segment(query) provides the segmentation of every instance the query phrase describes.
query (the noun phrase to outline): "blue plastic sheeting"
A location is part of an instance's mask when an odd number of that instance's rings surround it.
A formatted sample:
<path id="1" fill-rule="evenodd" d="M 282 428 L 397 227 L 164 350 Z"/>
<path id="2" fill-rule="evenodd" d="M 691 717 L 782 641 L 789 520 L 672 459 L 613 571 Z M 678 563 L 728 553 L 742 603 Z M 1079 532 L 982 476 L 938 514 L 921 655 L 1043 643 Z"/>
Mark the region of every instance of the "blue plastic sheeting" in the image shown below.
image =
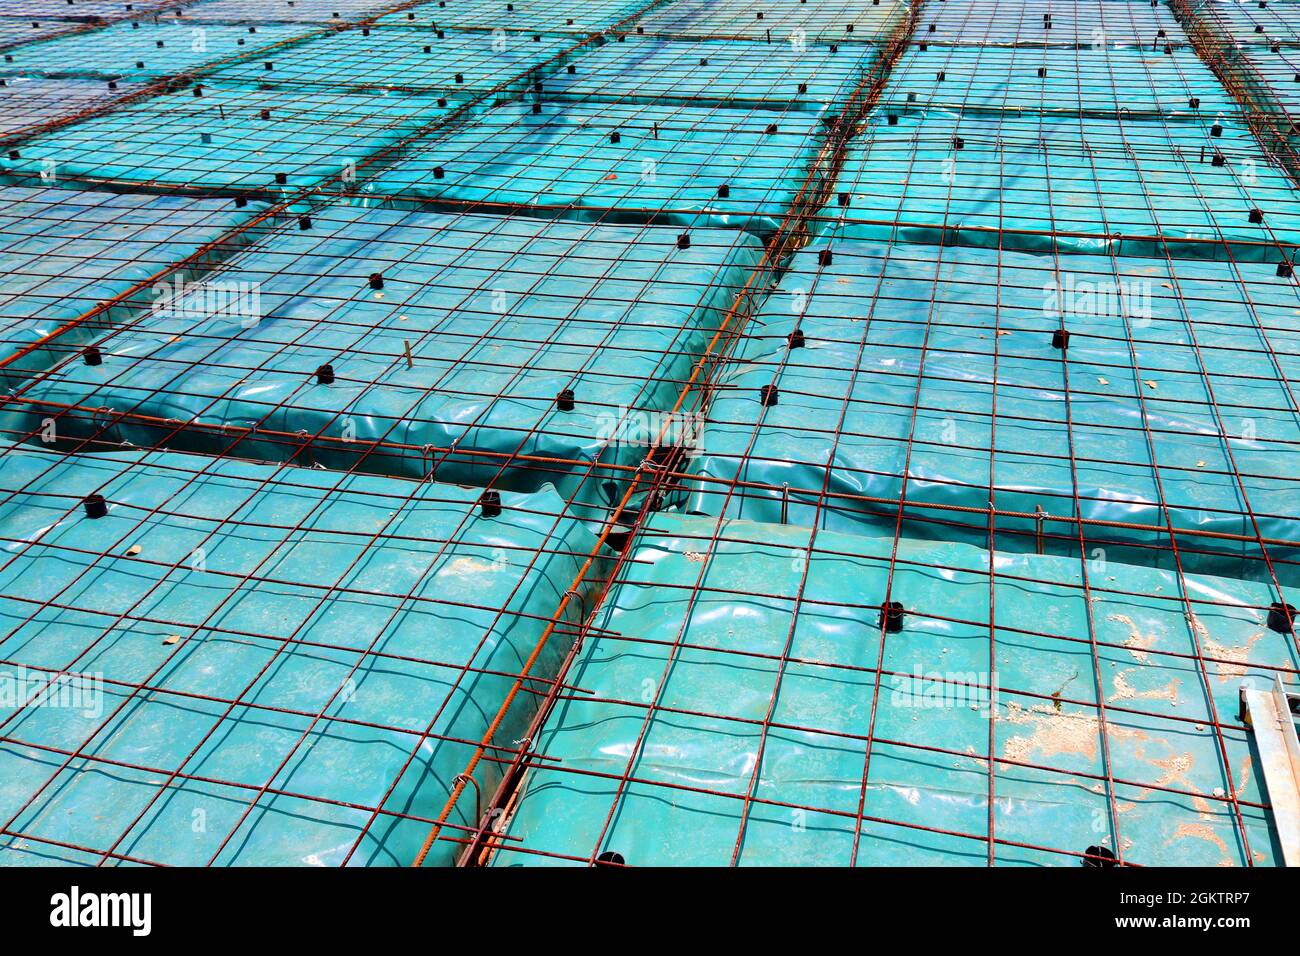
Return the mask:
<path id="1" fill-rule="evenodd" d="M 477 490 L 174 454 L 122 454 L 68 457 L 14 448 L 0 460 L 0 534 L 6 542 L 0 567 L 0 652 L 9 693 L 1 706 L 7 740 L 0 747 L 0 816 L 17 815 L 0 847 L 0 864 L 94 863 L 97 857 L 40 840 L 91 846 L 143 861 L 187 865 L 409 865 L 431 825 L 392 813 L 435 819 L 527 660 L 595 542 L 552 492 L 504 496 L 501 517 L 481 516 Z M 536 708 L 532 693 L 518 694 L 491 743 L 511 748 Z M 545 679 L 571 640 L 558 636 L 547 642 L 529 675 Z M 48 695 L 26 702 L 60 671 L 81 697 Z M 493 748 L 474 774 L 481 788 L 491 789 L 499 777 Z M 93 491 L 108 500 L 106 517 L 85 518 L 80 499 Z M 476 823 L 472 799 L 459 802 L 450 819 L 452 828 Z M 438 843 L 429 862 L 450 864 L 457 845 Z"/>
<path id="2" fill-rule="evenodd" d="M 1300 199 L 1284 173 L 1273 164 L 1244 125 L 1208 118 L 1198 123 L 1011 114 L 966 116 L 939 110 L 897 115 L 896 125 L 889 125 L 888 110 L 873 112 L 869 130 L 850 146 L 835 189 L 852 194 L 851 207 L 827 209 L 821 235 L 852 238 L 893 238 L 905 241 L 1106 254 L 1225 258 L 1229 249 L 1236 259 L 1276 262 L 1300 240 Z M 1250 222 L 1251 208 L 1261 209 L 1262 222 Z M 1130 237 L 1163 237 L 1170 243 Z M 1214 165 L 1215 154 L 1223 155 L 1223 166 Z"/>
<path id="3" fill-rule="evenodd" d="M 1122 109 L 1128 114 L 1155 113 L 1209 123 L 1220 113 L 1235 114 L 1240 108 L 1190 47 L 1179 47 L 1168 53 L 1130 47 L 1073 48 L 1069 50 L 1035 47 L 932 46 L 923 52 L 913 47 L 893 68 L 881 103 L 902 106 L 911 98 L 920 104 L 964 110 L 967 114 L 980 110 L 1074 110 L 1111 116 Z M 1188 107 L 1191 99 L 1200 100 L 1196 111 Z"/>
<path id="4" fill-rule="evenodd" d="M 741 42 L 683 42 L 663 40 L 647 36 L 629 35 L 625 42 L 608 43 L 576 59 L 576 74 L 561 73 L 546 80 L 547 95 L 574 98 L 602 97 L 628 103 L 713 103 L 735 108 L 755 106 L 785 110 L 792 107 L 815 112 L 838 109 L 862 82 L 877 56 L 874 48 L 862 44 L 846 45 L 831 53 L 830 47 L 810 47 L 798 52 L 789 44 Z"/>
<path id="5" fill-rule="evenodd" d="M 18 18 L 19 17 L 0 19 L 0 45 L 7 46 L 45 38 L 78 29 L 84 29 L 86 24 L 73 20 L 34 20 L 30 17 Z"/>
<path id="6" fill-rule="evenodd" d="M 769 34 L 774 42 L 789 46 L 793 43 L 822 42 L 865 42 L 884 39 L 905 16 L 909 4 L 895 0 L 827 0 L 809 4 L 801 0 L 764 0 L 760 3 L 720 2 L 716 0 L 678 0 L 658 7 L 637 22 L 648 34 L 671 34 L 678 37 L 741 37 L 766 41 Z"/>
<path id="7" fill-rule="evenodd" d="M 1145 2 L 1124 2 L 1120 0 L 1096 0 L 1064 3 L 1051 0 L 962 0 L 958 2 L 925 3 L 914 39 L 942 43 L 1004 44 L 1059 46 L 1113 44 L 1161 48 L 1166 44 L 1183 44 L 1188 42 L 1171 9 L 1164 3 L 1154 6 Z"/>
<path id="8" fill-rule="evenodd" d="M 392 0 L 204 0 L 184 8 L 184 18 L 191 20 L 241 21 L 262 23 L 279 22 L 343 23 L 360 21 L 395 5 Z"/>
<path id="9" fill-rule="evenodd" d="M 1292 542 L 1267 548 L 1278 559 L 1300 548 L 1292 475 L 1300 468 L 1300 416 L 1291 397 L 1300 383 L 1297 285 L 1266 266 L 1189 260 L 1047 256 L 983 250 L 836 243 L 829 266 L 819 266 L 820 249 L 801 250 L 721 375 L 694 472 L 722 482 L 694 484 L 693 510 L 711 514 L 810 525 L 891 533 L 905 492 L 908 518 L 946 522 L 943 526 L 908 523 L 911 533 L 987 542 L 989 498 L 999 510 L 1131 523 L 1255 536 L 1251 510 L 1263 535 Z M 1213 549 L 1225 555 L 1220 566 L 1242 576 L 1263 573 L 1256 562 L 1229 560 L 1231 555 L 1259 556 L 1260 543 L 1179 538 L 1184 551 Z M 1089 525 L 1085 540 L 1168 543 L 1163 533 Z M 1005 516 L 996 523 L 1031 549 L 1035 519 Z M 875 496 L 875 503 L 832 498 L 816 509 L 823 485 L 830 494 Z M 1078 542 L 1073 525 L 1048 523 L 1044 530 Z M 1065 354 L 1053 347 L 1053 331 L 1064 326 L 1071 334 Z M 760 390 L 771 383 L 778 387 L 777 405 L 763 407 Z M 787 337 L 799 327 L 807 345 L 790 350 Z M 763 488 L 730 488 L 734 480 L 762 483 Z"/>
<path id="10" fill-rule="evenodd" d="M 19 159 L 0 158 L 0 169 L 14 177 L 35 178 L 52 163 L 59 181 L 115 182 L 213 188 L 292 192 L 331 177 L 344 175 L 349 163 L 359 164 L 370 154 L 420 130 L 459 105 L 454 99 L 439 107 L 437 97 L 391 92 L 334 92 L 299 90 L 261 90 L 203 85 L 201 98 L 188 89 L 137 101 L 108 113 L 36 138 L 22 146 Z M 276 183 L 277 173 L 285 175 L 285 184 Z"/>
<path id="11" fill-rule="evenodd" d="M 776 118 L 770 110 L 732 110 L 610 104 L 547 102 L 537 114 L 526 103 L 505 104 L 485 112 L 472 123 L 430 143 L 415 145 L 416 156 L 378 174 L 365 188 L 379 195 L 531 207 L 544 214 L 577 215 L 601 220 L 673 222 L 688 226 L 736 226 L 760 233 L 774 232 L 808 175 L 809 165 L 821 144 L 819 120 L 796 110 Z"/>
<path id="12" fill-rule="evenodd" d="M 1090 845 L 1122 846 L 1124 860 L 1149 865 L 1267 864 L 1277 859 L 1266 811 L 1243 803 L 1266 801 L 1246 731 L 1235 722 L 1241 681 L 1271 682 L 1274 668 L 1296 669 L 1291 639 L 1265 628 L 1268 588 L 1235 580 L 1174 574 L 1111 563 L 1086 591 L 1080 561 L 998 552 L 991 574 L 989 552 L 964 545 L 900 541 L 887 537 L 859 537 L 778 525 L 656 516 L 634 547 L 635 563 L 601 610 L 566 682 L 582 691 L 564 695 L 537 737 L 538 760 L 525 782 L 496 865 L 531 865 L 617 852 L 628 865 L 764 865 L 983 865 L 989 861 L 990 784 L 995 864 L 1073 866 Z M 901 633 L 882 633 L 878 607 L 886 588 L 905 608 Z M 1239 825 L 1227 791 L 1238 793 L 1244 827 Z M 1207 662 L 1203 678 L 1194 655 L 1198 645 Z M 1106 703 L 1104 749 L 1098 699 Z M 990 718 L 996 763 L 990 780 Z"/>
<path id="13" fill-rule="evenodd" d="M 438 91 L 449 94 L 467 90 L 487 90 L 512 80 L 574 45 L 575 39 L 514 34 L 470 33 L 445 34 L 441 39 L 425 29 L 385 28 L 364 32 L 353 30 L 306 42 L 264 58 L 259 58 L 226 68 L 212 77 L 213 82 L 255 83 L 337 91 L 360 88 L 385 88 Z"/>
<path id="14" fill-rule="evenodd" d="M 509 5 L 500 2 L 486 3 L 455 0 L 442 4 L 434 1 L 380 17 L 376 24 L 446 28 L 472 28 L 510 31 L 584 33 L 599 31 L 630 15 L 647 4 L 649 0 L 528 0 L 517 0 Z"/>
<path id="15" fill-rule="evenodd" d="M 33 399 L 107 406 L 122 412 L 328 438 L 305 452 L 296 441 L 247 438 L 235 453 L 422 477 L 435 469 L 439 480 L 534 487 L 556 481 L 567 494 L 587 477 L 573 462 L 639 465 L 659 431 L 660 410 L 671 403 L 762 250 L 756 239 L 732 230 L 695 230 L 688 249 L 678 249 L 679 228 L 600 226 L 531 220 L 333 208 L 314 213 L 312 230 L 286 229 L 235 257 L 218 277 L 227 287 L 258 289 L 256 315 L 214 312 L 204 291 L 97 340 L 105 361 L 98 367 L 71 361 L 28 394 Z M 147 446 L 171 434 L 131 420 L 110 427 L 111 437 Z M 189 436 L 204 452 L 228 448 L 232 440 L 214 430 Z M 481 452 L 470 460 L 421 453 L 426 445 Z M 584 488 L 614 499 L 620 490 L 609 476 L 599 476 Z M 60 419 L 59 434 L 99 432 L 98 424 Z M 565 460 L 548 466 L 506 457 L 515 453 Z M 410 446 L 370 453 L 372 439 Z M 336 382 L 319 384 L 315 372 L 329 363 Z M 574 393 L 573 409 L 559 408 L 558 395 L 567 388 Z M 376 292 L 367 280 L 380 273 L 384 287 Z"/>
<path id="16" fill-rule="evenodd" d="M 36 77 L 7 77 L 0 80 L 0 135 L 14 134 L 26 129 L 66 119 L 86 110 L 106 105 L 119 98 L 138 91 L 142 85 L 133 83 L 119 82 L 116 90 L 110 90 L 105 82 L 80 79 L 48 79 Z"/>
<path id="17" fill-rule="evenodd" d="M 23 46 L 7 53 L 3 69 L 4 75 L 35 75 L 59 77 L 104 77 L 146 81 L 190 71 L 210 63 L 225 60 L 310 33 L 308 26 L 264 25 L 252 27 L 218 24 L 197 25 L 174 20 L 160 23 L 123 22 L 110 27 Z"/>
<path id="18" fill-rule="evenodd" d="M 164 197 L 29 188 L 10 186 L 0 196 L 0 267 L 7 279 L 0 293 L 0 359 L 9 355 L 186 258 L 260 211 L 260 203 L 237 210 L 229 200 Z M 68 350 L 102 332 L 102 328 L 83 328 L 53 341 L 45 351 L 32 353 L 17 368 L 40 368 L 66 355 Z M 16 379 L 6 370 L 2 380 L 11 387 Z M 153 299 L 144 293 L 144 303 Z"/>

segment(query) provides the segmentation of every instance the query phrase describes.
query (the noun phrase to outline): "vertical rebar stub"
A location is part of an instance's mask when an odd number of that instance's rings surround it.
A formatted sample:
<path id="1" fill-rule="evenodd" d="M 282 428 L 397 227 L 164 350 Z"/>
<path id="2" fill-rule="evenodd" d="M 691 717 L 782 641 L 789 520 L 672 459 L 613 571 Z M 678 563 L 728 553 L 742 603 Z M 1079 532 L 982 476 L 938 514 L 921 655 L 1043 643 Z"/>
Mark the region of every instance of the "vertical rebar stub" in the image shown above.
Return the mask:
<path id="1" fill-rule="evenodd" d="M 1117 860 L 1113 851 L 1107 847 L 1099 845 L 1093 845 L 1086 848 L 1084 857 L 1082 861 L 1082 866 L 1093 867 L 1112 867 L 1117 866 Z"/>
<path id="2" fill-rule="evenodd" d="M 1275 602 L 1270 605 L 1267 615 L 1267 627 L 1275 632 L 1285 634 L 1291 632 L 1296 616 L 1296 608 L 1288 603 Z"/>
<path id="3" fill-rule="evenodd" d="M 479 499 L 480 512 L 483 517 L 490 518 L 498 517 L 502 511 L 500 494 L 496 490 L 484 490 Z"/>
<path id="4" fill-rule="evenodd" d="M 889 601 L 882 603 L 880 610 L 880 622 L 887 633 L 897 633 L 902 631 L 904 616 L 906 612 L 903 604 L 898 601 Z"/>

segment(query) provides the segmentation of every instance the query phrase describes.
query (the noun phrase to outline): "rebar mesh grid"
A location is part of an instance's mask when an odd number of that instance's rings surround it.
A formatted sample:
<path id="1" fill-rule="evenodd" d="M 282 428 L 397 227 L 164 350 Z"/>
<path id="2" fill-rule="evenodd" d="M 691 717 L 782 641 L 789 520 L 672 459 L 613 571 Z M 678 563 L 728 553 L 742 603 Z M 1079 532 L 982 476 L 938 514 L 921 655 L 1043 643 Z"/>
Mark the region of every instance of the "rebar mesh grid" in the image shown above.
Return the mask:
<path id="1" fill-rule="evenodd" d="M 525 723 L 561 640 L 550 616 L 591 545 L 554 492 L 502 496 L 490 511 L 470 489 L 183 455 L 128 452 L 62 457 L 30 448 L 5 449 L 0 530 L 5 541 L 3 658 L 9 678 L 23 681 L 18 700 L 7 702 L 0 724 L 4 853 L 9 859 L 202 864 L 406 863 L 504 692 L 540 645 L 542 658 L 524 696 L 497 729 L 505 740 Z M 482 782 L 493 779 L 494 752 Z"/>
<path id="2" fill-rule="evenodd" d="M 581 33 L 601 29 L 637 11 L 643 5 L 632 0 L 599 0 L 578 4 L 563 0 L 524 0 L 489 3 L 467 3 L 462 0 L 434 0 L 377 18 L 377 25 L 418 27 L 432 30 L 445 29 L 473 31 L 537 33 Z"/>
<path id="3" fill-rule="evenodd" d="M 7 405 L 14 433 L 148 446 L 160 443 L 193 449 L 468 484 L 536 488 L 549 481 L 567 493 L 586 482 L 586 504 L 610 505 L 622 494 L 617 472 L 589 481 L 594 464 L 634 469 L 657 437 L 661 408 L 680 392 L 687 373 L 761 254 L 758 241 L 732 230 L 694 230 L 683 249 L 677 228 L 608 226 L 327 206 L 285 226 L 231 259 L 197 288 L 154 302 L 150 311 L 95 336 L 91 365 L 83 349 L 65 350 L 53 370 L 34 374 Z"/>
<path id="4" fill-rule="evenodd" d="M 1165 3 L 1119 2 L 1064 2 L 1052 0 L 941 0 L 927 3 L 916 36 L 918 42 L 935 43 L 976 44 L 983 47 L 1003 45 L 1069 47 L 1101 47 L 1112 45 L 1160 50 L 1166 44 L 1187 43 L 1170 8 Z"/>
<path id="5" fill-rule="evenodd" d="M 668 516 L 654 517 L 620 563 L 611 594 L 563 685 L 533 753 L 539 760 L 516 799 L 512 821 L 491 859 L 494 864 L 764 865 L 1077 864 L 1100 843 L 1115 846 L 1119 858 L 1154 864 L 1244 865 L 1273 859 L 1260 795 L 1249 780 L 1249 739 L 1235 716 L 1239 678 L 1295 672 L 1294 642 L 1266 628 L 1268 589 L 1236 581 L 886 537 L 866 538 L 786 525 Z"/>
<path id="6" fill-rule="evenodd" d="M 1293 392 L 1297 193 L 1270 112 L 1179 4 L 947 2 L 358 3 L 351 0 L 202 0 L 133 27 L 116 12 L 68 37 L 20 46 L 2 93 L 60 81 L 121 99 L 55 109 L 13 129 L 1 164 L 24 241 L 0 251 L 32 280 L 9 305 L 0 463 L 0 604 L 9 610 L 0 661 L 42 691 L 0 717 L 5 857 L 92 863 L 690 863 L 1273 864 L 1270 809 L 1236 705 L 1242 680 L 1296 679 L 1293 478 L 1300 419 Z M 135 68 L 141 41 L 197 29 L 259 42 Z M 97 715 L 46 704 L 90 680 Z M 15 15 L 71 16 L 20 2 Z M 62 241 L 64 260 L 32 255 Z"/>

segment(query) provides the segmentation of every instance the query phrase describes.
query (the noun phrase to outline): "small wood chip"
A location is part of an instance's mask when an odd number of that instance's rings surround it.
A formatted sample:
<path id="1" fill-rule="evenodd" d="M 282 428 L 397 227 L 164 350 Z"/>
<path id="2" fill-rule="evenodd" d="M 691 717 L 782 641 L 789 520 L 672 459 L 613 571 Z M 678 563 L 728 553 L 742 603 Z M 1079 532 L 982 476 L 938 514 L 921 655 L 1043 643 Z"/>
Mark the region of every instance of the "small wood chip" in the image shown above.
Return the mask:
<path id="1" fill-rule="evenodd" d="M 181 636 L 177 635 L 171 635 L 164 640 L 163 645 L 173 645 L 179 642 Z"/>
<path id="2" fill-rule="evenodd" d="M 137 545 L 133 545 L 125 552 L 127 556 L 133 557 L 141 553 L 142 549 L 140 545 L 136 544 Z"/>

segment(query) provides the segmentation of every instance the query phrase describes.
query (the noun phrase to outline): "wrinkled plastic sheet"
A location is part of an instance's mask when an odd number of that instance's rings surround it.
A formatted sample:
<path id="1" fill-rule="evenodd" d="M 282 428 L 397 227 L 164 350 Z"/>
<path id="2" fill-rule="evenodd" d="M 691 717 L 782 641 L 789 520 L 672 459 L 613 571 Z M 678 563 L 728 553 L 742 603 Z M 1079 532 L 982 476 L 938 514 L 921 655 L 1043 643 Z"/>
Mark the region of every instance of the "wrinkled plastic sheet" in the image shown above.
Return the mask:
<path id="1" fill-rule="evenodd" d="M 17 715 L 13 695 L 0 708 L 8 727 L 0 753 L 0 810 L 6 818 L 23 808 L 12 828 L 22 834 L 177 865 L 339 865 L 356 841 L 352 865 L 409 865 L 431 825 L 383 815 L 362 835 L 373 814 L 350 803 L 435 819 L 562 599 L 594 542 L 552 491 L 504 496 L 501 517 L 482 517 L 472 489 L 174 454 L 121 453 L 63 458 L 42 451 L 14 449 L 1 458 L 0 622 L 8 683 L 36 693 L 54 671 L 101 675 L 102 685 L 84 708 L 28 705 Z M 0 840 L 0 864 L 94 863 L 98 855 L 15 836 Z M 534 697 L 524 692 L 506 715 L 492 745 L 511 748 L 531 717 Z M 568 639 L 548 641 L 530 674 L 552 676 Z M 94 491 L 108 499 L 108 515 L 91 521 L 82 514 L 81 497 Z M 476 823 L 471 789 L 448 818 L 452 828 Z M 490 791 L 499 777 L 498 762 L 487 758 L 474 773 L 479 786 Z M 427 862 L 450 864 L 458 845 L 439 840 Z M 63 769 L 66 750 L 86 756 Z M 228 709 L 234 698 L 253 706 Z M 192 826 L 199 807 L 205 826 Z"/>
<path id="2" fill-rule="evenodd" d="M 0 157 L 0 170 L 14 178 L 30 180 L 52 167 L 58 183 L 100 182 L 272 192 L 294 192 L 327 178 L 343 176 L 350 165 L 432 123 L 464 101 L 429 96 L 395 92 L 263 90 L 205 82 L 199 98 L 189 89 L 136 101 L 111 112 L 38 137 L 23 145 L 18 159 Z M 286 176 L 285 184 L 276 183 L 277 173 Z"/>
<path id="3" fill-rule="evenodd" d="M 1125 115 L 1158 113 L 1167 120 L 1178 118 L 1209 124 L 1220 114 L 1235 115 L 1240 108 L 1190 46 L 1180 46 L 1167 53 L 1157 50 L 1128 47 L 1082 47 L 1065 50 L 1036 47 L 957 46 L 935 45 L 923 51 L 913 46 L 895 65 L 881 99 L 882 105 L 902 107 L 909 103 L 963 110 L 968 114 L 983 110 L 1078 111 L 1112 116 L 1123 109 Z M 1199 99 L 1198 109 L 1190 109 L 1189 101 Z"/>
<path id="4" fill-rule="evenodd" d="M 850 207 L 827 207 L 820 231 L 822 236 L 906 241 L 1129 256 L 1164 255 L 1277 262 L 1300 242 L 1300 200 L 1286 175 L 1272 163 L 1243 124 L 1207 117 L 1198 123 L 1021 115 L 966 115 L 940 110 L 900 113 L 892 126 L 886 109 L 872 113 L 867 131 L 850 147 L 835 189 L 852 197 Z M 1262 222 L 1250 222 L 1251 208 L 1261 209 Z M 1224 156 L 1223 166 L 1212 165 L 1216 152 Z M 1132 237 L 1159 237 L 1182 241 L 1145 240 Z"/>
<path id="5" fill-rule="evenodd" d="M 262 210 L 259 203 L 237 210 L 230 200 L 116 194 L 9 186 L 0 195 L 0 267 L 7 279 L 0 293 L 0 357 L 6 357 L 109 300 L 183 260 Z M 51 342 L 46 349 L 28 354 L 16 368 L 44 368 L 100 333 L 99 326 L 73 330 Z M 22 379 L 7 370 L 0 373 L 8 386 Z M 141 302 L 151 302 L 153 297 L 144 291 Z"/>
<path id="6" fill-rule="evenodd" d="M 540 212 L 612 221 L 672 222 L 686 226 L 738 227 L 762 234 L 774 232 L 807 177 L 808 168 L 822 142 L 820 121 L 796 110 L 777 117 L 771 111 L 588 103 L 546 102 L 538 114 L 528 104 L 503 104 L 483 113 L 474 122 L 429 143 L 413 146 L 414 156 L 377 175 L 365 188 L 378 195 L 467 203 L 490 203 L 533 208 Z"/>
<path id="7" fill-rule="evenodd" d="M 611 226 L 334 207 L 314 213 L 310 231 L 289 226 L 233 258 L 216 278 L 226 289 L 257 289 L 256 314 L 248 317 L 199 288 L 189 298 L 98 339 L 104 364 L 91 366 L 72 360 L 28 391 L 28 397 L 223 427 L 227 425 L 334 439 L 309 447 L 254 435 L 239 442 L 235 454 L 423 477 L 435 469 L 439 481 L 525 487 L 557 481 L 566 495 L 580 484 L 587 499 L 616 500 L 620 490 L 608 473 L 589 480 L 579 462 L 639 465 L 693 365 L 762 252 L 758 240 L 733 230 L 694 230 L 687 249 L 678 248 L 679 228 Z M 103 431 L 97 415 L 59 418 L 59 435 L 92 434 L 145 446 L 170 437 L 172 428 L 124 420 Z M 228 450 L 232 440 L 218 431 L 189 430 L 190 450 Z M 516 453 L 563 460 L 548 466 L 508 457 Z M 406 444 L 414 450 L 370 450 L 367 441 Z M 561 409 L 556 399 L 565 388 L 575 393 L 573 409 Z M 480 455 L 424 455 L 428 445 Z M 318 384 L 315 371 L 329 363 L 335 383 Z M 381 272 L 384 287 L 376 292 L 367 280 Z"/>
<path id="8" fill-rule="evenodd" d="M 1062 3 L 1050 0 L 964 0 L 960 2 L 925 3 L 914 39 L 940 43 L 1003 44 L 1058 46 L 1094 45 L 1103 44 L 1150 47 L 1154 44 L 1184 44 L 1189 42 L 1168 5 L 1108 0 L 1097 2 Z"/>
<path id="9" fill-rule="evenodd" d="M 875 48 L 862 44 L 846 45 L 831 53 L 829 47 L 809 47 L 799 52 L 787 43 L 673 41 L 630 34 L 624 42 L 607 43 L 575 59 L 575 74 L 559 73 L 546 81 L 547 97 L 586 98 L 595 96 L 627 103 L 711 103 L 732 107 L 757 106 L 785 110 L 792 107 L 813 112 L 836 111 L 863 82 L 877 56 Z"/>
<path id="10" fill-rule="evenodd" d="M 742 37 L 782 44 L 788 48 L 793 43 L 818 42 L 866 42 L 883 40 L 906 14 L 908 4 L 897 0 L 883 0 L 874 4 L 869 0 L 829 0 L 819 3 L 807 3 L 800 0 L 769 0 L 758 6 L 717 2 L 713 0 L 679 0 L 656 8 L 637 22 L 648 34 L 670 34 L 682 37 Z"/>
<path id="11" fill-rule="evenodd" d="M 693 472 L 722 482 L 698 483 L 690 505 L 698 512 L 881 533 L 893 532 L 899 506 L 831 498 L 818 510 L 817 492 L 874 496 L 894 503 L 906 492 L 908 535 L 931 534 L 977 542 L 987 541 L 989 496 L 1000 510 L 1163 526 L 1256 537 L 1251 511 L 1262 536 L 1300 543 L 1292 476 L 1300 466 L 1300 420 L 1289 397 L 1300 377 L 1294 316 L 1300 303 L 1295 285 L 1264 265 L 1133 258 L 1055 257 L 985 250 L 844 242 L 834 244 L 831 265 L 818 266 L 821 245 L 800 252 L 722 371 Z M 1085 529 L 1089 546 L 1110 541 L 1168 544 L 1165 533 L 1094 525 Z M 1182 536 L 1181 547 L 1257 558 L 1239 563 L 1258 575 L 1259 542 L 1195 541 Z M 1034 519 L 1007 517 L 996 523 L 1031 549 Z M 1054 329 L 1069 329 L 1068 363 L 1052 343 Z M 761 388 L 777 385 L 777 405 L 762 406 Z M 1275 559 L 1295 554 L 1296 544 L 1267 548 Z M 790 350 L 786 338 L 798 327 L 807 345 Z M 735 479 L 769 486 L 727 492 Z M 1046 531 L 1072 537 L 1071 525 L 1048 523 Z M 967 515 L 926 505 L 979 509 Z M 926 519 L 945 523 L 924 531 Z"/>
<path id="12" fill-rule="evenodd" d="M 1118 834 L 1127 861 L 1149 865 L 1238 865 L 1271 863 L 1274 851 L 1266 811 L 1245 804 L 1266 800 L 1246 731 L 1235 724 L 1241 681 L 1272 682 L 1275 667 L 1295 671 L 1291 639 L 1265 627 L 1269 588 L 1236 580 L 1175 574 L 1112 563 L 1088 592 L 1079 560 L 997 552 L 991 579 L 989 551 L 964 545 L 899 540 L 891 574 L 892 537 L 861 537 L 780 525 L 662 515 L 634 543 L 627 579 L 614 585 L 566 681 L 576 689 L 554 708 L 538 737 L 539 760 L 528 773 L 496 865 L 538 865 L 614 851 L 630 865 L 767 865 L 985 865 L 988 860 L 990 715 L 994 718 L 993 836 L 1004 841 L 993 849 L 998 865 L 1078 865 L 1078 859 L 1034 847 L 1081 853 L 1094 844 L 1116 846 L 1107 806 L 1107 772 L 1113 777 Z M 905 606 L 902 631 L 882 635 L 878 611 L 888 583 L 890 599 Z M 1225 770 L 1194 648 L 1200 646 L 1229 760 Z M 1249 862 L 1226 791 L 1237 788 L 1251 853 Z M 1106 752 L 1096 704 L 1106 701 Z M 754 797 L 741 833 L 745 795 Z"/>
<path id="13" fill-rule="evenodd" d="M 30 44 L 6 52 L 3 75 L 35 75 L 51 77 L 110 78 L 147 81 L 182 73 L 309 34 L 310 27 L 272 24 L 249 26 L 210 23 L 198 25 L 176 20 L 160 22 L 124 22 L 101 29 Z"/>
<path id="14" fill-rule="evenodd" d="M 83 111 L 104 106 L 119 98 L 139 91 L 141 84 L 122 82 L 117 84 L 117 90 L 110 89 L 106 82 L 86 79 L 49 79 L 37 77 L 0 77 L 0 135 L 9 135 L 41 125 L 67 119 Z"/>
<path id="15" fill-rule="evenodd" d="M 512 3 L 468 3 L 455 1 L 441 6 L 437 2 L 419 4 L 406 10 L 385 14 L 375 22 L 380 25 L 399 25 L 446 29 L 473 28 L 532 33 L 537 32 L 587 33 L 601 30 L 628 16 L 646 3 L 635 0 L 516 0 Z"/>
<path id="16" fill-rule="evenodd" d="M 438 92 L 448 96 L 461 94 L 466 90 L 489 90 L 510 81 L 553 58 L 575 43 L 573 38 L 482 32 L 437 34 L 424 29 L 395 27 L 363 31 L 355 29 L 316 39 L 223 69 L 213 77 L 214 81 L 329 91 L 343 96 L 342 90 L 384 88 Z"/>

